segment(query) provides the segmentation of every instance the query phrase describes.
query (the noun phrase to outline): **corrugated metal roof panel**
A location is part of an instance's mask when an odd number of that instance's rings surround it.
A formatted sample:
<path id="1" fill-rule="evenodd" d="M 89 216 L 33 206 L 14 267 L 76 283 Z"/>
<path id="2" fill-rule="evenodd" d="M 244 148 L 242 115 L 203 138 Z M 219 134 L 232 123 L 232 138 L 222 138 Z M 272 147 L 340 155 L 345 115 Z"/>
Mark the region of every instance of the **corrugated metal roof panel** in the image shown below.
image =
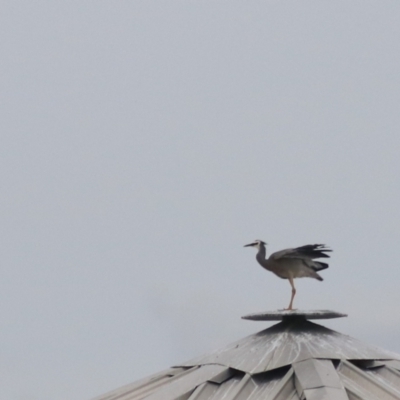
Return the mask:
<path id="1" fill-rule="evenodd" d="M 319 388 L 309 389 L 304 391 L 305 399 L 308 400 L 350 400 L 345 390 L 336 388 L 324 387 Z"/>
<path id="2" fill-rule="evenodd" d="M 193 368 L 170 368 L 133 383 L 124 386 L 98 397 L 93 400 L 123 400 L 131 398 L 140 399 L 148 393 L 155 390 L 159 387 L 172 381 L 176 377 L 185 373 L 188 373 L 198 368 L 197 366 Z"/>
<path id="3" fill-rule="evenodd" d="M 178 366 L 189 366 L 209 364 L 220 364 L 252 374 L 279 368 L 300 361 L 310 359 L 336 359 L 359 360 L 371 359 L 375 360 L 400 359 L 399 355 L 363 343 L 358 340 L 305 320 L 303 321 L 284 321 L 270 328 L 233 343 L 224 348 L 189 361 Z"/>
<path id="4" fill-rule="evenodd" d="M 400 361 L 398 360 L 389 360 L 386 362 L 386 366 L 387 365 L 395 369 L 400 371 Z"/>
<path id="5" fill-rule="evenodd" d="M 331 360 L 325 360 L 311 359 L 292 364 L 295 374 L 296 387 L 299 387 L 298 391 L 302 391 L 321 387 L 328 387 L 340 389 L 344 389 L 344 386 L 343 386 Z"/>
<path id="6" fill-rule="evenodd" d="M 285 377 L 289 370 L 289 368 L 282 368 L 277 370 L 269 371 L 264 373 L 253 375 L 253 378 L 256 385 L 256 389 L 251 395 L 248 400 L 267 399 L 274 393 L 281 391 L 282 380 L 292 380 L 293 376 L 292 370 L 286 378 Z M 294 391 L 294 383 L 293 387 L 289 390 Z M 280 387 L 278 390 L 278 386 Z"/>
<path id="7" fill-rule="evenodd" d="M 297 400 L 400 400 L 400 356 L 365 344 L 355 339 L 315 324 L 297 319 L 283 322 L 232 344 L 223 349 L 161 372 L 152 376 L 99 397 L 95 400 Z"/>
<path id="8" fill-rule="evenodd" d="M 220 365 L 204 365 L 188 374 L 185 374 L 167 385 L 165 385 L 157 391 L 146 397 L 146 400 L 176 400 L 179 396 L 183 398 L 188 398 L 196 388 L 199 385 L 221 374 L 221 372 L 225 372 L 226 368 Z"/>
<path id="9" fill-rule="evenodd" d="M 256 385 L 253 380 L 250 374 L 245 374 L 240 382 L 235 388 L 233 392 L 223 400 L 244 400 L 248 399 L 252 392 L 256 389 Z"/>
<path id="10" fill-rule="evenodd" d="M 204 383 L 198 386 L 189 398 L 188 400 L 209 400 L 214 395 L 218 388 L 218 384 L 213 383 L 209 382 L 204 382 Z"/>
<path id="11" fill-rule="evenodd" d="M 244 374 L 242 373 L 237 373 L 234 375 L 228 380 L 219 385 L 218 389 L 217 390 L 209 400 L 217 400 L 224 399 L 224 400 L 230 396 L 237 391 L 237 387 L 241 384 Z"/>
<path id="12" fill-rule="evenodd" d="M 368 399 L 391 400 L 399 400 L 400 397 L 392 387 L 357 367 L 351 363 L 343 360 L 338 367 L 338 372 L 341 377 L 345 387 L 362 398 Z"/>
<path id="13" fill-rule="evenodd" d="M 381 385 L 389 387 L 400 397 L 400 372 L 390 367 L 384 366 L 378 368 L 370 369 L 365 371 L 367 375 L 373 376 L 379 383 Z"/>
<path id="14" fill-rule="evenodd" d="M 305 398 L 308 400 L 348 400 L 348 397 L 338 374 L 331 360 L 323 360 L 312 359 L 292 364 L 295 374 L 295 385 L 300 398 Z"/>
<path id="15" fill-rule="evenodd" d="M 268 400 L 279 400 L 296 399 L 300 399 L 296 390 L 294 382 L 294 373 L 293 368 L 290 368 L 278 384 L 274 389 L 268 396 Z"/>

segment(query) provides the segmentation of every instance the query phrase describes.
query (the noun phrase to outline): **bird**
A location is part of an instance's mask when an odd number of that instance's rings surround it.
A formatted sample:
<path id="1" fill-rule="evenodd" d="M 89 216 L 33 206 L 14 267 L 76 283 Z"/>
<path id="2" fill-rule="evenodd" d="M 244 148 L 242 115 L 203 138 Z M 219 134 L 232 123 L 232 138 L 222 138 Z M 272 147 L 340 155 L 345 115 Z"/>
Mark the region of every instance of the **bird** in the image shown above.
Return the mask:
<path id="1" fill-rule="evenodd" d="M 323 279 L 317 272 L 328 268 L 329 264 L 318 261 L 314 261 L 314 259 L 331 257 L 325 253 L 333 251 L 325 245 L 321 244 L 305 245 L 300 247 L 281 250 L 271 254 L 267 260 L 266 255 L 266 243 L 260 240 L 255 240 L 254 242 L 246 245 L 243 247 L 253 247 L 258 249 L 256 259 L 261 266 L 267 270 L 272 272 L 279 277 L 284 279 L 288 279 L 292 289 L 290 302 L 288 308 L 283 310 L 293 310 L 293 301 L 296 293 L 296 289 L 294 283 L 294 278 L 308 277 L 323 281 Z"/>

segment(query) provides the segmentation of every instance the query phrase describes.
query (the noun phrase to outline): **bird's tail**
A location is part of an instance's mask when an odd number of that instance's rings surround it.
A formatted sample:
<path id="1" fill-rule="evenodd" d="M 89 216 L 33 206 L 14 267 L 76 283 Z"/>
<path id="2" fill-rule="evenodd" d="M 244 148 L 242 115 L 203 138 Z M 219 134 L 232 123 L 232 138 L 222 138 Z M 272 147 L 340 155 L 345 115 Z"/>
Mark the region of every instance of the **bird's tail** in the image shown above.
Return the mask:
<path id="1" fill-rule="evenodd" d="M 327 263 L 319 262 L 314 261 L 313 264 L 315 264 L 311 267 L 315 270 L 313 271 L 320 271 L 328 268 L 330 266 Z"/>
<path id="2" fill-rule="evenodd" d="M 319 274 L 315 273 L 316 277 L 315 275 L 315 279 L 320 280 L 318 281 L 323 281 L 323 279 Z"/>

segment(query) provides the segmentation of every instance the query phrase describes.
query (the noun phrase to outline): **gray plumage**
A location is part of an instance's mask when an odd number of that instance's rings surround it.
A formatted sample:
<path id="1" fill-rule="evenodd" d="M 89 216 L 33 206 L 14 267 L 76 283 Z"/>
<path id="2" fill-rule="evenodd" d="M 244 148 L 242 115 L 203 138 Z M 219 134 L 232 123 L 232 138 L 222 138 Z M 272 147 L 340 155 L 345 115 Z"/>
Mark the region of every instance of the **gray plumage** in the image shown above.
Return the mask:
<path id="1" fill-rule="evenodd" d="M 288 310 L 292 310 L 293 301 L 296 291 L 293 280 L 296 278 L 307 277 L 313 278 L 322 281 L 323 279 L 317 272 L 329 267 L 327 263 L 313 260 L 320 258 L 329 258 L 330 256 L 324 253 L 333 251 L 321 244 L 307 245 L 296 248 L 287 249 L 272 253 L 268 259 L 266 257 L 266 243 L 260 240 L 256 241 L 244 247 L 254 247 L 258 249 L 256 259 L 261 266 L 281 278 L 288 279 L 292 287 L 292 295 Z"/>

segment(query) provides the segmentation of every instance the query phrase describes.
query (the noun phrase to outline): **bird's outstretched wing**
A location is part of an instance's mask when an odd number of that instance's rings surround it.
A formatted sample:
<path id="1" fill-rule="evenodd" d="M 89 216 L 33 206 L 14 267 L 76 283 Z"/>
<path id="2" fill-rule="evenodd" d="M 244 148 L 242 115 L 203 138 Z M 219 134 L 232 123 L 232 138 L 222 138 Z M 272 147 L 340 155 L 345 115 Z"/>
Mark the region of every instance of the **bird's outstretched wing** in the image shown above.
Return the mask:
<path id="1" fill-rule="evenodd" d="M 325 252 L 329 252 L 333 251 L 322 244 L 315 244 L 313 245 L 307 245 L 296 248 L 282 250 L 271 254 L 270 259 L 276 260 L 280 260 L 284 258 L 312 259 L 323 258 L 327 258 L 331 257 Z"/>

